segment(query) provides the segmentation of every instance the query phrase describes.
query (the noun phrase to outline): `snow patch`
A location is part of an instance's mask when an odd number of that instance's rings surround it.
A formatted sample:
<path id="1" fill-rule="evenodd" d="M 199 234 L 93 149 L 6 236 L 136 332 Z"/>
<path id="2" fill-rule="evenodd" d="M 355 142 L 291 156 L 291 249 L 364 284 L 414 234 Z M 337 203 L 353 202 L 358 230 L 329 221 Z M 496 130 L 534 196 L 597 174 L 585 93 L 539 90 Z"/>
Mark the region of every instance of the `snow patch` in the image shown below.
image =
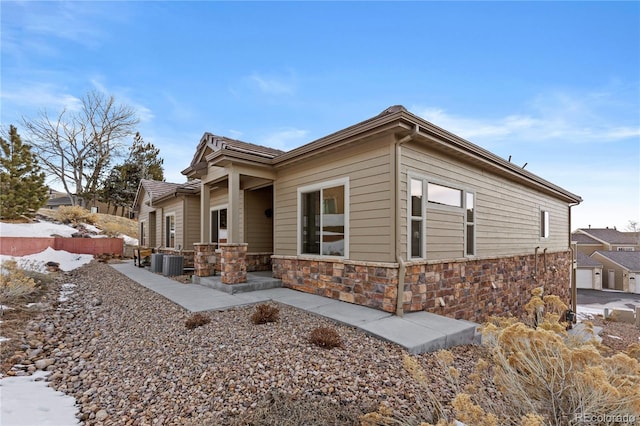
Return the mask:
<path id="1" fill-rule="evenodd" d="M 62 286 L 59 298 L 58 299 L 59 302 L 65 302 L 67 301 L 69 296 L 73 293 L 73 288 L 77 285 L 69 283 L 66 283 L 62 285 Z"/>
<path id="2" fill-rule="evenodd" d="M 72 253 L 62 250 L 55 250 L 49 247 L 40 253 L 20 257 L 16 257 L 4 255 L 0 255 L 0 262 L 11 259 L 16 261 L 19 267 L 25 269 L 43 273 L 47 272 L 45 264 L 50 261 L 58 263 L 61 270 L 66 271 L 70 271 L 90 262 L 93 258 L 93 255 Z"/>
<path id="3" fill-rule="evenodd" d="M 7 377 L 0 380 L 1 420 L 2 426 L 61 425 L 76 425 L 80 424 L 76 417 L 77 409 L 74 398 L 66 395 L 49 387 L 43 379 L 50 373 L 39 371 L 30 376 Z"/>
<path id="4" fill-rule="evenodd" d="M 53 235 L 58 235 L 64 237 L 71 237 L 74 233 L 79 232 L 74 228 L 68 225 L 58 224 L 47 222 L 25 223 L 16 224 L 0 222 L 0 235 L 7 237 L 49 237 Z"/>

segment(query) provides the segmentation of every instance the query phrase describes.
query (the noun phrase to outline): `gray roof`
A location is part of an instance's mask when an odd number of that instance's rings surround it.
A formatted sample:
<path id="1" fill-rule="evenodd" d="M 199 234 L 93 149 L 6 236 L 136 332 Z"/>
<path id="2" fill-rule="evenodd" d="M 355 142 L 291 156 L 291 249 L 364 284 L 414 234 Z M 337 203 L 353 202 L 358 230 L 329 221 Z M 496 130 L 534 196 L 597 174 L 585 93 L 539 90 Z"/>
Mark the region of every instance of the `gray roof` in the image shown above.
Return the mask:
<path id="1" fill-rule="evenodd" d="M 640 251 L 627 252 L 625 251 L 603 251 L 599 250 L 594 253 L 604 257 L 616 263 L 633 272 L 640 272 Z"/>
<path id="2" fill-rule="evenodd" d="M 578 230 L 599 240 L 604 241 L 610 244 L 616 244 L 639 245 L 638 233 L 630 232 L 623 232 L 610 228 L 581 228 Z"/>
<path id="3" fill-rule="evenodd" d="M 577 254 L 577 266 L 580 267 L 589 268 L 600 267 L 600 268 L 603 266 L 601 262 L 599 262 L 591 257 L 590 257 L 583 253 L 578 251 Z"/>
<path id="4" fill-rule="evenodd" d="M 575 232 L 571 234 L 571 241 L 580 244 L 595 244 L 599 245 L 603 243 L 587 235 L 582 233 Z"/>
<path id="5" fill-rule="evenodd" d="M 192 167 L 196 165 L 199 161 L 199 155 L 206 145 L 211 144 L 213 145 L 218 144 L 223 148 L 257 155 L 262 157 L 273 158 L 284 153 L 284 151 L 238 140 L 205 132 L 200 141 L 197 147 L 193 158 L 191 162 Z"/>
<path id="6" fill-rule="evenodd" d="M 143 200 L 138 198 L 140 194 L 140 188 L 143 188 L 149 195 L 152 203 L 171 195 L 179 193 L 186 194 L 198 194 L 200 187 L 200 180 L 193 180 L 182 184 L 154 180 L 142 179 L 133 204 L 134 208 Z"/>

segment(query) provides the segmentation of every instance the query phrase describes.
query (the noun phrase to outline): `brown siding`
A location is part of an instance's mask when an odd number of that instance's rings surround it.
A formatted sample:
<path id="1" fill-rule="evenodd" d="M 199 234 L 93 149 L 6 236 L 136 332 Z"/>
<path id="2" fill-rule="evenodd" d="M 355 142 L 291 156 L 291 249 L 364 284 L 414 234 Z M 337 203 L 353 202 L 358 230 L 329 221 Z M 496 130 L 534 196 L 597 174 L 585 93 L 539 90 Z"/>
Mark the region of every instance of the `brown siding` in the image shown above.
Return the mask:
<path id="1" fill-rule="evenodd" d="M 349 258 L 357 260 L 382 261 L 393 261 L 393 225 L 390 220 L 393 208 L 392 191 L 391 161 L 389 147 L 390 139 L 379 138 L 356 144 L 344 149 L 317 157 L 278 171 L 278 175 L 275 185 L 276 202 L 275 209 L 275 252 L 281 255 L 297 255 L 297 188 L 341 178 L 348 177 L 350 195 L 349 206 L 350 212 L 349 219 L 350 233 Z"/>
<path id="2" fill-rule="evenodd" d="M 200 242 L 200 202 L 199 197 L 186 197 L 184 205 L 185 207 L 185 226 L 184 233 L 185 237 L 184 242 L 184 250 L 193 250 L 193 244 L 199 242 Z"/>
<path id="3" fill-rule="evenodd" d="M 568 247 L 568 208 L 566 204 L 538 191 L 533 190 L 502 177 L 490 174 L 477 166 L 459 161 L 455 158 L 416 144 L 403 145 L 402 191 L 401 195 L 402 221 L 402 246 L 406 253 L 407 172 L 414 173 L 475 192 L 476 222 L 476 256 L 510 255 L 531 252 L 537 247 L 560 251 Z M 450 230 L 452 239 L 444 249 L 437 247 L 436 240 L 432 240 L 432 244 L 427 246 L 428 258 L 434 259 L 456 253 L 462 255 L 464 248 L 459 233 L 463 225 L 461 214 Z M 550 211 L 550 236 L 547 240 L 540 238 L 540 210 Z M 429 207 L 427 213 L 427 224 L 440 229 L 446 219 Z M 433 231 L 427 230 L 427 238 L 433 238 Z"/>
<path id="4" fill-rule="evenodd" d="M 273 190 L 271 186 L 256 190 L 244 190 L 244 226 L 246 238 L 248 245 L 248 252 L 256 253 L 273 251 L 273 214 L 270 218 L 265 214 L 266 210 L 272 208 Z"/>

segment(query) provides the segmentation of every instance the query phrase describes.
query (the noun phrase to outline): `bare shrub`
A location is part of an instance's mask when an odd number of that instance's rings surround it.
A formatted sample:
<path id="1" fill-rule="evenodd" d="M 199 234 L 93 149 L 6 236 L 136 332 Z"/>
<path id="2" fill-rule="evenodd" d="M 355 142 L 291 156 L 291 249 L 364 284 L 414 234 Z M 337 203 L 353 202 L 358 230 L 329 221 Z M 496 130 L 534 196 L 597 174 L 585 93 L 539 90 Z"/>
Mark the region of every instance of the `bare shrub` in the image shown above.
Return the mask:
<path id="1" fill-rule="evenodd" d="M 327 327 L 318 327 L 311 331 L 309 338 L 309 342 L 318 346 L 325 349 L 331 349 L 337 347 L 341 347 L 342 343 L 341 339 L 338 333 L 335 329 Z"/>
<path id="2" fill-rule="evenodd" d="M 110 223 L 105 223 L 101 225 L 101 232 L 109 237 L 117 237 L 123 234 L 128 231 L 128 227 L 120 224 L 116 222 L 108 222 Z"/>
<path id="3" fill-rule="evenodd" d="M 34 279 L 25 273 L 25 271 L 19 267 L 16 261 L 12 260 L 2 261 L 0 273 L 0 301 L 7 302 L 30 294 L 36 292 L 36 283 Z"/>
<path id="4" fill-rule="evenodd" d="M 56 220 L 66 224 L 77 224 L 82 222 L 92 224 L 96 223 L 97 219 L 97 215 L 95 213 L 91 213 L 86 209 L 80 206 L 61 206 L 56 210 L 55 215 Z"/>
<path id="5" fill-rule="evenodd" d="M 251 317 L 251 321 L 255 324 L 262 324 L 274 322 L 278 321 L 279 317 L 279 309 L 278 307 L 266 304 L 261 304 L 256 307 L 255 311 Z"/>
<path id="6" fill-rule="evenodd" d="M 200 313 L 195 313 L 188 318 L 185 323 L 186 329 L 192 330 L 196 328 L 207 324 L 211 322 L 210 317 L 204 314 Z"/>
<path id="7" fill-rule="evenodd" d="M 266 394 L 258 403 L 255 409 L 231 420 L 230 424 L 234 426 L 247 425 L 278 426 L 295 426 L 299 425 L 312 426 L 337 425 L 361 425 L 359 418 L 364 412 L 356 406 L 347 406 L 324 399 L 302 398 L 291 396 L 278 391 L 273 391 Z"/>

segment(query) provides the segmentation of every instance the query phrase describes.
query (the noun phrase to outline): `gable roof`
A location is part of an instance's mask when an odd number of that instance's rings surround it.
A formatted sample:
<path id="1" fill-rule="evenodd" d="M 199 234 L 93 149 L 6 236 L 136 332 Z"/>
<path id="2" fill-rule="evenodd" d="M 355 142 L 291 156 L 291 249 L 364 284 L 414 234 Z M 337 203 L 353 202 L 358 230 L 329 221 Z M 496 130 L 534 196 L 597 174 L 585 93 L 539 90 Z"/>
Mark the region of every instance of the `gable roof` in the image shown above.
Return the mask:
<path id="1" fill-rule="evenodd" d="M 580 267 L 590 268 L 599 267 L 603 267 L 602 263 L 583 253 L 578 251 L 577 254 L 576 261 L 577 259 L 577 266 Z"/>
<path id="2" fill-rule="evenodd" d="M 345 145 L 375 134 L 389 133 L 400 139 L 407 136 L 418 143 L 428 144 L 432 148 L 444 151 L 465 161 L 472 162 L 499 175 L 550 194 L 569 203 L 577 204 L 583 201 L 580 197 L 470 142 L 411 113 L 401 105 L 393 105 L 375 116 L 336 132 L 286 152 L 206 133 L 202 137 L 190 166 L 181 172 L 185 175 L 195 177 L 207 169 L 209 162 L 224 166 L 225 161 L 251 162 L 256 165 L 281 167 L 311 156 L 340 148 Z"/>
<path id="3" fill-rule="evenodd" d="M 601 256 L 633 272 L 640 272 L 640 251 L 627 252 L 623 251 L 602 251 L 600 250 L 595 252 L 591 256 Z"/>
<path id="4" fill-rule="evenodd" d="M 587 235 L 596 240 L 610 244 L 614 244 L 618 245 L 622 244 L 627 245 L 640 245 L 638 234 L 633 232 L 622 232 L 615 229 L 605 228 L 580 228 L 577 232 Z"/>
<path id="5" fill-rule="evenodd" d="M 181 184 L 154 180 L 142 179 L 140 182 L 132 208 L 137 209 L 138 204 L 143 201 L 139 199 L 142 189 L 149 194 L 151 204 L 155 203 L 174 195 L 183 194 L 197 194 L 200 190 L 200 180 L 194 180 Z"/>
<path id="6" fill-rule="evenodd" d="M 586 244 L 601 245 L 602 243 L 603 242 L 597 240 L 586 234 L 578 232 L 575 232 L 571 234 L 571 243 Z"/>
<path id="7" fill-rule="evenodd" d="M 210 156 L 215 153 L 232 152 L 250 157 L 264 158 L 270 160 L 284 153 L 284 151 L 238 140 L 205 132 L 198 145 L 189 167 L 181 172 L 188 175 L 206 168 Z"/>

